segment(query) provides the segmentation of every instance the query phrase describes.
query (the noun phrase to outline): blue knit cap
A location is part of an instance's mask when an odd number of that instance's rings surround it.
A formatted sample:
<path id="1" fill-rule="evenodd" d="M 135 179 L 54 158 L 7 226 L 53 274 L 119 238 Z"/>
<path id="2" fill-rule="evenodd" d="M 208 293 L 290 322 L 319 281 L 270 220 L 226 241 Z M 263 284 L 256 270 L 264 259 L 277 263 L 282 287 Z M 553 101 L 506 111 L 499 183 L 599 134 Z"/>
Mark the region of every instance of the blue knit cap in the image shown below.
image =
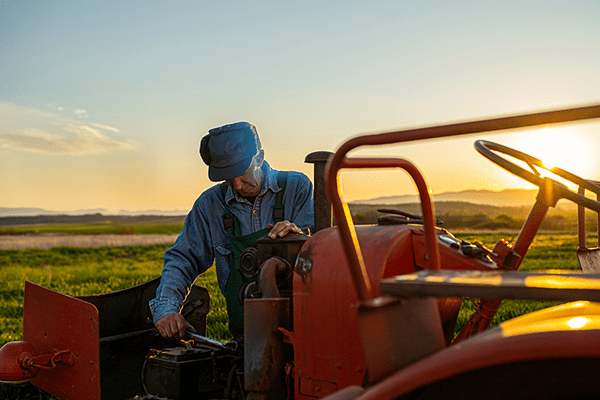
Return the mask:
<path id="1" fill-rule="evenodd" d="M 255 126 L 247 122 L 238 122 L 211 129 L 207 135 L 202 138 L 200 148 L 200 154 L 203 160 L 209 167 L 208 175 L 210 180 L 216 182 L 231 179 L 241 175 L 247 170 L 251 163 L 253 158 L 259 154 L 261 150 L 261 143 Z"/>

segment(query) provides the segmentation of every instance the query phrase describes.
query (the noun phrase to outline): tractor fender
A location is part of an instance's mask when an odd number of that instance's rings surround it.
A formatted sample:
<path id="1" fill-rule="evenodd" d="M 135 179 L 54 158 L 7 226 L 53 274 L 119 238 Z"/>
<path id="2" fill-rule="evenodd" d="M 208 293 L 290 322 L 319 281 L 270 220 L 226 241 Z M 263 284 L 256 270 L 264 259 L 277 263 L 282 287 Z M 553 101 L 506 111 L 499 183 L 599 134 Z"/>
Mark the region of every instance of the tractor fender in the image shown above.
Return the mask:
<path id="1" fill-rule="evenodd" d="M 439 381 L 473 371 L 506 364 L 549 359 L 600 359 L 600 303 L 580 301 L 549 308 L 509 320 L 483 333 L 445 349 L 389 376 L 360 394 L 356 399 L 394 399 Z"/>

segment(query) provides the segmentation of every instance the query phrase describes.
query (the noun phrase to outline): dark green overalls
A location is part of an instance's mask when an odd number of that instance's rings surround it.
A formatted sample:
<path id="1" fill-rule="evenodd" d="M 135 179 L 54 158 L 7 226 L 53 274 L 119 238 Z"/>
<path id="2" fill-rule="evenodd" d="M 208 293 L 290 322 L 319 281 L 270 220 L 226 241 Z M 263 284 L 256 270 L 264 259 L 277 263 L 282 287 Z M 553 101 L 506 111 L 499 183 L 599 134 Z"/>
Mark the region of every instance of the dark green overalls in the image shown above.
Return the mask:
<path id="1" fill-rule="evenodd" d="M 224 225 L 228 233 L 230 242 L 232 247 L 233 259 L 225 290 L 228 318 L 229 316 L 229 329 L 235 339 L 243 336 L 244 318 L 244 313 L 243 306 L 239 300 L 238 294 L 243 284 L 251 282 L 253 279 L 245 278 L 240 271 L 240 256 L 246 247 L 256 247 L 256 240 L 268 234 L 269 231 L 265 228 L 249 235 L 241 236 L 241 232 L 238 219 L 231 212 L 227 203 L 225 202 L 225 208 L 223 216 Z M 278 186 L 282 189 L 276 194 L 275 203 L 273 210 L 273 216 L 275 223 L 283 221 L 283 208 L 282 201 L 287 179 L 287 173 L 279 172 L 277 178 Z M 228 186 L 225 182 L 221 184 L 221 190 L 224 199 Z"/>

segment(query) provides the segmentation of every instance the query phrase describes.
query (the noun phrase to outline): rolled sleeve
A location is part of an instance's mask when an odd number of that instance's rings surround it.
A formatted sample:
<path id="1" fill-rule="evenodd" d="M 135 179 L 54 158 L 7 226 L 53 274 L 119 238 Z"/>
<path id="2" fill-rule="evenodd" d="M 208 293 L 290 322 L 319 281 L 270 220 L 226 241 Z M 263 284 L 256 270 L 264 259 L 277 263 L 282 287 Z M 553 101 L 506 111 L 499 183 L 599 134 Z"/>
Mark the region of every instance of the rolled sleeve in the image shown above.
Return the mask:
<path id="1" fill-rule="evenodd" d="M 161 282 L 156 292 L 156 297 L 150 301 L 150 307 L 155 322 L 166 314 L 179 313 L 194 281 L 198 276 L 212 266 L 214 259 L 214 253 L 212 243 L 212 237 L 209 231 L 210 227 L 207 217 L 211 211 L 211 206 L 205 197 L 201 196 L 185 219 L 183 230 L 172 247 L 165 252 L 163 270 L 161 276 Z"/>

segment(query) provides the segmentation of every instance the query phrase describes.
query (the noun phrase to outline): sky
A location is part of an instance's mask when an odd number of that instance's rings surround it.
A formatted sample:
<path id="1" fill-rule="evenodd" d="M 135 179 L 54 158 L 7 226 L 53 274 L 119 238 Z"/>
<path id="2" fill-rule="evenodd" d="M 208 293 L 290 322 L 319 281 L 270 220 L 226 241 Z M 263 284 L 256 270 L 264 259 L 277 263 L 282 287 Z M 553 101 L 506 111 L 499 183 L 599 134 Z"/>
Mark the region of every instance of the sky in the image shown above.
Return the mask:
<path id="1" fill-rule="evenodd" d="M 36 207 L 59 211 L 101 208 L 109 210 L 189 210 L 200 193 L 212 185 L 198 151 L 199 142 L 210 128 L 245 120 L 257 126 L 267 160 L 274 169 L 302 171 L 312 179 L 312 166 L 303 162 L 306 155 L 317 150 L 335 151 L 348 139 L 360 135 L 600 103 L 600 3 L 596 1 L 329 1 L 181 1 L 177 2 L 79 1 L 0 1 L 0 207 Z M 553 158 L 558 166 L 591 179 L 600 179 L 600 121 L 564 127 L 491 134 L 356 150 L 350 155 L 406 157 L 421 169 L 433 193 L 471 189 L 533 188 L 529 184 L 500 169 L 473 150 L 473 141 L 483 138 L 513 147 L 542 159 Z M 396 169 L 342 172 L 345 201 L 417 193 L 405 173 Z"/>

